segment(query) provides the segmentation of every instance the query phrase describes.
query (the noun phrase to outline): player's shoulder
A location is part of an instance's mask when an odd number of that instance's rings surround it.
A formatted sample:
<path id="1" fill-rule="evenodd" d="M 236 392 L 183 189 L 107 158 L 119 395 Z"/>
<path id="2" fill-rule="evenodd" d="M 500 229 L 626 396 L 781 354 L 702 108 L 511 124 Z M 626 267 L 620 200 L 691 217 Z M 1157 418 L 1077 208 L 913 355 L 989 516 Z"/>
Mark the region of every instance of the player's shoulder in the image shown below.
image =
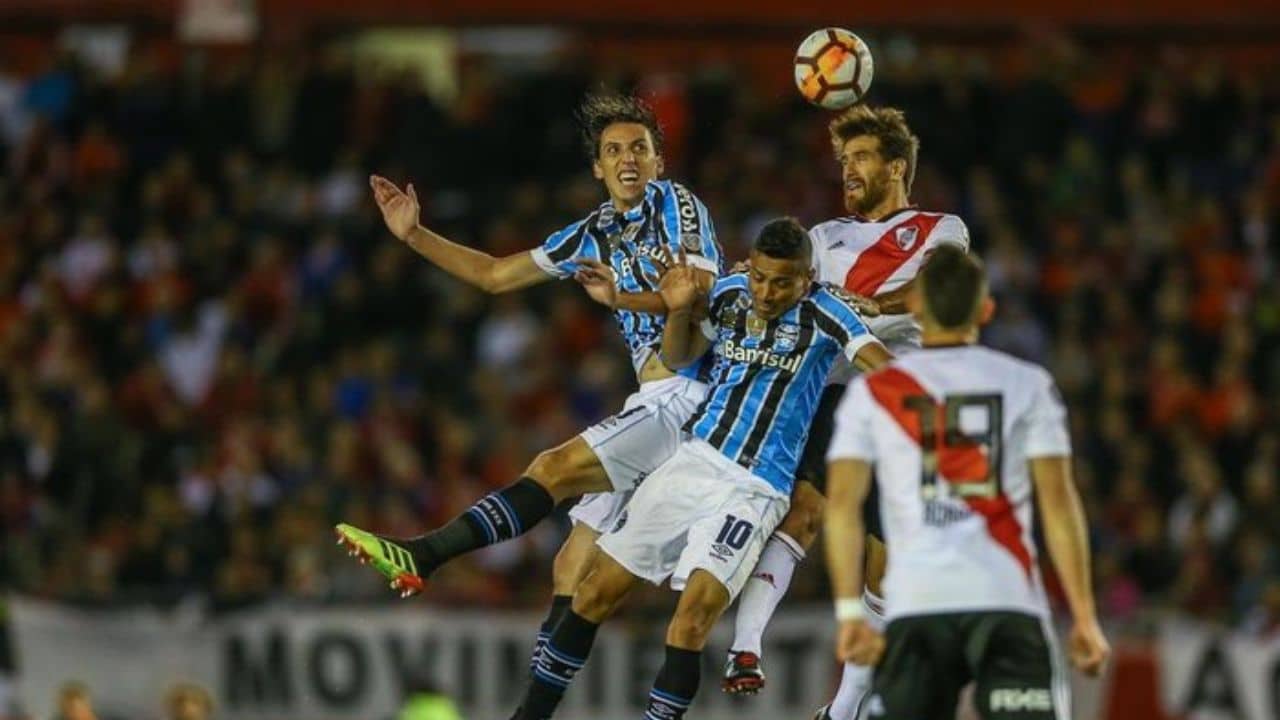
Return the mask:
<path id="1" fill-rule="evenodd" d="M 854 299 L 848 291 L 842 287 L 828 282 L 815 282 L 813 287 L 806 300 L 819 308 L 829 312 L 834 311 L 843 314 L 847 312 L 857 316 L 857 311 Z"/>
<path id="2" fill-rule="evenodd" d="M 993 368 L 998 368 L 1009 376 L 1016 379 L 1040 384 L 1053 382 L 1052 376 L 1048 370 L 1039 364 L 1018 357 L 1003 351 L 981 345 L 973 347 L 975 354 L 985 364 Z"/>
<path id="3" fill-rule="evenodd" d="M 858 218 L 851 216 L 846 216 L 829 219 L 813 225 L 809 230 L 810 239 L 817 251 L 828 251 L 845 244 L 847 236 L 856 232 L 861 222 Z"/>
<path id="4" fill-rule="evenodd" d="M 969 243 L 969 231 L 963 220 L 957 215 L 951 213 L 939 212 L 918 211 L 917 217 L 924 218 L 932 222 L 932 226 L 928 234 L 927 241 L 933 244 L 949 242 L 961 245 L 967 250 Z"/>
<path id="5" fill-rule="evenodd" d="M 735 272 L 719 277 L 712 286 L 711 291 L 711 296 L 716 297 L 729 292 L 748 292 L 748 280 L 746 272 Z"/>
<path id="6" fill-rule="evenodd" d="M 650 199 L 657 199 L 663 202 L 694 202 L 698 200 L 693 192 L 686 185 L 674 180 L 661 178 L 648 181 L 645 188 L 646 196 Z"/>

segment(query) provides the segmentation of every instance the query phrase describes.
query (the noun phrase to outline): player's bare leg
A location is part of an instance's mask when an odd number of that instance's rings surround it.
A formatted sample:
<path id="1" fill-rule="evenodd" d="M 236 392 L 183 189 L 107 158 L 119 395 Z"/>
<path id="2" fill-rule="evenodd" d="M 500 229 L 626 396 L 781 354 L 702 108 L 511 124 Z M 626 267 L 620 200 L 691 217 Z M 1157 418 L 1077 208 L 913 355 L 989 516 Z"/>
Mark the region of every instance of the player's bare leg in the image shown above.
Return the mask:
<path id="1" fill-rule="evenodd" d="M 645 717 L 658 717 L 676 720 L 682 718 L 696 695 L 700 682 L 701 655 L 711 631 L 731 601 L 728 590 L 715 576 L 703 570 L 695 570 L 688 579 L 668 628 L 665 659 L 651 691 Z"/>
<path id="2" fill-rule="evenodd" d="M 546 644 L 534 670 L 530 685 L 513 720 L 540 720 L 551 716 L 572 679 L 586 662 L 600 624 L 612 614 L 639 580 L 608 554 L 599 553 L 592 558 L 589 569 L 573 596 L 572 606 L 556 626 Z"/>
<path id="3" fill-rule="evenodd" d="M 854 720 L 858 717 L 862 700 L 870 689 L 874 668 L 870 666 L 864 666 L 846 663 L 843 668 L 840 685 L 832 702 L 818 711 L 813 720 Z M 867 622 L 877 630 L 883 632 L 885 624 L 881 586 L 887 563 L 887 553 L 885 545 L 873 536 L 866 536 L 866 561 L 865 569 L 866 586 L 863 596 Z"/>
<path id="4" fill-rule="evenodd" d="M 735 636 L 731 645 L 722 683 L 722 691 L 733 694 L 755 694 L 764 686 L 765 678 L 760 660 L 764 630 L 788 588 L 796 567 L 818 536 L 826 501 L 813 484 L 806 481 L 797 481 L 792 496 L 790 510 L 767 544 L 742 593 L 735 621 Z"/>
<path id="5" fill-rule="evenodd" d="M 595 543 L 601 534 L 584 523 L 577 522 L 557 553 L 553 565 L 553 595 L 551 607 L 539 630 L 531 659 L 530 669 L 536 668 L 542 650 L 560 620 L 571 605 L 574 593 L 591 568 L 598 552 Z"/>
<path id="6" fill-rule="evenodd" d="M 421 536 L 404 540 L 384 538 L 346 524 L 337 526 L 339 542 L 346 545 L 352 555 L 370 564 L 391 581 L 391 586 L 405 596 L 421 591 L 428 576 L 442 564 L 460 555 L 522 535 L 551 513 L 559 502 L 591 492 L 611 490 L 607 475 L 597 456 L 580 435 L 557 447 L 540 453 L 516 482 L 483 498 L 446 525 Z"/>

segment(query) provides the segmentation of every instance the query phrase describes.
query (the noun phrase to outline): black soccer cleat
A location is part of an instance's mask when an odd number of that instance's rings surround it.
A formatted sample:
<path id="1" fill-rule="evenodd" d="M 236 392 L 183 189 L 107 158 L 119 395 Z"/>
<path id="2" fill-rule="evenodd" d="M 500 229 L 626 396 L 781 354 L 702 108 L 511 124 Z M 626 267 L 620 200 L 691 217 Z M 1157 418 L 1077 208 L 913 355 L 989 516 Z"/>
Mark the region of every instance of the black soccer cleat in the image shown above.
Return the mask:
<path id="1" fill-rule="evenodd" d="M 726 664 L 722 686 L 722 691 L 729 694 L 744 695 L 753 695 L 759 692 L 765 685 L 765 675 L 762 670 L 761 661 L 758 655 L 751 652 L 731 650 L 729 659 Z"/>

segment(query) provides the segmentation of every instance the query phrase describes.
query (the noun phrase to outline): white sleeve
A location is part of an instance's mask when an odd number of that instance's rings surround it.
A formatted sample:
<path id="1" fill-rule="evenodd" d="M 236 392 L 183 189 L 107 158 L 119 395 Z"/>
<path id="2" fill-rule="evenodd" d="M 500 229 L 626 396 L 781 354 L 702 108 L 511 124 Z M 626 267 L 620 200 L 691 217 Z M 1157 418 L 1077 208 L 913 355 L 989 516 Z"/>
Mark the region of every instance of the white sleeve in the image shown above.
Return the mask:
<path id="1" fill-rule="evenodd" d="M 815 226 L 809 230 L 809 234 L 811 246 L 811 268 L 814 272 L 814 279 L 821 280 L 821 255 L 820 248 L 823 247 L 821 226 Z"/>
<path id="2" fill-rule="evenodd" d="M 1072 453 L 1065 406 L 1055 384 L 1047 372 L 1042 371 L 1037 378 L 1027 419 L 1028 428 L 1027 437 L 1027 458 L 1068 456 Z"/>
<path id="3" fill-rule="evenodd" d="M 932 250 L 944 244 L 954 244 L 967 252 L 969 248 L 969 233 L 965 224 L 958 216 L 947 214 L 942 217 L 933 229 L 928 238 L 926 250 Z"/>
<path id="4" fill-rule="evenodd" d="M 851 382 L 836 411 L 834 418 L 834 428 L 827 454 L 827 462 L 845 459 L 858 459 L 870 462 L 875 460 L 874 442 L 872 434 L 871 419 L 876 406 L 869 391 L 865 376 L 860 376 Z"/>

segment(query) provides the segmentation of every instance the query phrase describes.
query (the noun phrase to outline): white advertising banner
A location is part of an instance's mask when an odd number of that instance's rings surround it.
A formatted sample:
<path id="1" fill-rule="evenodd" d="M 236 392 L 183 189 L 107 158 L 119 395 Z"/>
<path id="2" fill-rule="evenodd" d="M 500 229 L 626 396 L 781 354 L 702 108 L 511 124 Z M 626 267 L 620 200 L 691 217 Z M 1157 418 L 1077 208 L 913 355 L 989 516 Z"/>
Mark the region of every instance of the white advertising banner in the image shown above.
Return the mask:
<path id="1" fill-rule="evenodd" d="M 18 696 L 36 717 L 50 717 L 57 688 L 71 678 L 89 684 L 102 717 L 158 718 L 165 690 L 176 681 L 195 681 L 213 692 L 221 720 L 384 720 L 393 716 L 409 682 L 428 675 L 458 701 L 465 717 L 486 720 L 510 716 L 525 688 L 529 653 L 540 617 L 530 614 L 442 611 L 411 604 L 395 607 L 310 608 L 279 606 L 211 617 L 146 610 L 87 611 L 12 597 L 9 608 L 18 667 Z M 833 621 L 825 609 L 782 612 L 770 629 L 765 654 L 769 686 L 757 698 L 731 698 L 718 691 L 718 682 L 731 626 L 722 622 L 704 659 L 702 690 L 690 716 L 705 720 L 806 717 L 828 698 L 839 672 L 832 655 Z M 641 717 L 648 691 L 663 659 L 664 617 L 647 621 L 619 618 L 602 629 L 588 664 L 568 694 L 560 716 L 568 720 L 621 720 Z"/>
<path id="2" fill-rule="evenodd" d="M 1264 641 L 1245 637 L 1196 623 L 1172 619 L 1162 623 L 1159 636 L 1159 660 L 1162 700 L 1169 714 L 1187 720 L 1275 720 L 1280 717 L 1280 635 Z"/>

